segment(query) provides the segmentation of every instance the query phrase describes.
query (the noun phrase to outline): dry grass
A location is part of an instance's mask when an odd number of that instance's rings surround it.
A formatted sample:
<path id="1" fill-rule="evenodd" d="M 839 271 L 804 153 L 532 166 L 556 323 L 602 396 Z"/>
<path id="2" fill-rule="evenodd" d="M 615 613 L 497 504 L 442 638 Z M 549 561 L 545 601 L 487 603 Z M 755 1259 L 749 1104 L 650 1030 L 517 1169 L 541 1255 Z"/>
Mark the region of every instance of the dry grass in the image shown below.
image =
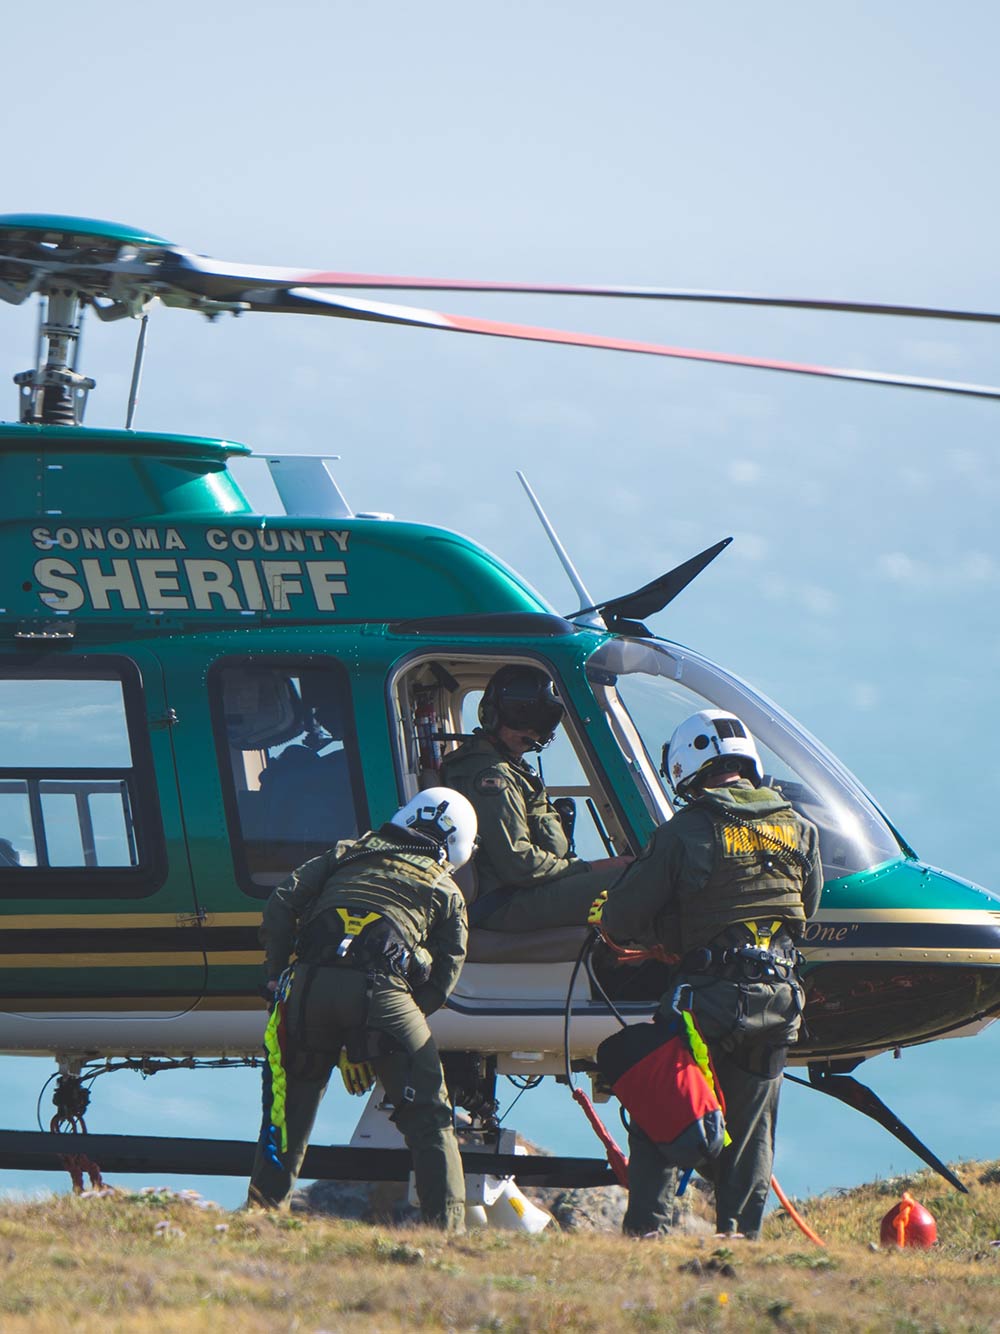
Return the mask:
<path id="1" fill-rule="evenodd" d="M 786 1218 L 774 1216 L 759 1244 L 678 1237 L 655 1243 L 628 1241 L 616 1235 L 480 1232 L 452 1240 L 423 1229 L 394 1230 L 325 1220 L 211 1212 L 170 1197 L 61 1198 L 0 1206 L 0 1331 L 169 1332 L 344 1331 L 514 1331 L 529 1334 L 629 1331 L 948 1331 L 1000 1331 L 1000 1248 L 989 1245 L 1000 1238 L 1000 1168 L 966 1164 L 959 1170 L 972 1192 L 963 1198 L 929 1175 L 870 1186 L 799 1205 L 828 1248 L 811 1246 Z M 937 1215 L 940 1244 L 930 1252 L 872 1250 L 880 1219 L 906 1187 Z"/>

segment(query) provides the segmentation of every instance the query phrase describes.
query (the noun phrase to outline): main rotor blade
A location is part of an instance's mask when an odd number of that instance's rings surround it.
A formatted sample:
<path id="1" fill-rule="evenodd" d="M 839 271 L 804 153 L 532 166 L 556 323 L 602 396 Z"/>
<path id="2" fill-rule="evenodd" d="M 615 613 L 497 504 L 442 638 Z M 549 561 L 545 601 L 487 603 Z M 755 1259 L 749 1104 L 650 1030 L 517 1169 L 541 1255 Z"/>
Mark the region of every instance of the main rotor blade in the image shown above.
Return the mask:
<path id="1" fill-rule="evenodd" d="M 174 251 L 169 269 L 171 278 L 186 289 L 221 299 L 255 288 L 335 287 L 360 289 L 446 291 L 602 297 L 785 308 L 990 323 L 1000 323 L 1000 313 L 894 303 L 850 301 L 822 298 L 777 296 L 733 291 L 635 286 L 548 284 L 451 279 L 287 269 L 272 266 L 236 265 L 185 252 Z"/>
<path id="2" fill-rule="evenodd" d="M 291 289 L 279 292 L 242 293 L 242 303 L 246 309 L 279 313 L 306 313 L 537 342 L 586 347 L 812 376 L 877 384 L 983 398 L 1000 399 L 1000 387 L 854 369 L 832 367 L 715 352 L 485 320 L 390 304 Z"/>

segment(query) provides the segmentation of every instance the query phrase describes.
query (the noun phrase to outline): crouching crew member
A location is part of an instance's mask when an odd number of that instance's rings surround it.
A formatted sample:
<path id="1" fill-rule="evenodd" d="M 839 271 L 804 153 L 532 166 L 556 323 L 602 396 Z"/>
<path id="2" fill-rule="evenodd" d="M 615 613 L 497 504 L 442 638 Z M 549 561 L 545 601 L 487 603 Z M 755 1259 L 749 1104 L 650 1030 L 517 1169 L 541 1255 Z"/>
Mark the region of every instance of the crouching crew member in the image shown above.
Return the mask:
<path id="1" fill-rule="evenodd" d="M 527 752 L 541 752 L 552 740 L 565 711 L 548 675 L 538 668 L 508 664 L 490 679 L 479 706 L 480 728 L 454 752 L 444 757 L 441 768 L 442 781 L 465 795 L 476 809 L 480 848 L 476 863 L 478 892 L 470 911 L 471 924 L 493 930 L 524 932 L 546 927 L 582 925 L 595 895 L 610 884 L 632 858 L 619 856 L 588 862 L 576 857 L 561 817 L 535 770 L 523 759 Z"/>
<path id="2" fill-rule="evenodd" d="M 430 788 L 411 800 L 384 826 L 306 863 L 272 893 L 264 909 L 261 936 L 266 948 L 269 986 L 276 996 L 264 1043 L 267 1055 L 263 1076 L 263 1122 L 249 1189 L 249 1203 L 272 1208 L 286 1206 L 302 1165 L 313 1123 L 333 1066 L 339 1064 L 348 1091 L 363 1093 L 379 1078 L 394 1108 L 393 1119 L 410 1148 L 423 1221 L 451 1231 L 464 1230 L 465 1182 L 440 1058 L 425 1017 L 443 1005 L 457 981 L 467 950 L 466 902 L 450 874 L 474 853 L 476 814 L 464 796 L 445 788 Z"/>
<path id="3" fill-rule="evenodd" d="M 789 1045 L 796 1040 L 805 996 L 797 975 L 797 940 L 819 903 L 823 882 L 816 827 L 796 813 L 779 791 L 762 786 L 763 774 L 755 743 L 740 718 L 719 710 L 705 710 L 682 722 L 664 748 L 663 771 L 682 805 L 673 818 L 658 829 L 642 854 L 614 887 L 600 913 L 601 926 L 613 940 L 660 946 L 681 958 L 660 1008 L 667 1016 L 678 985 L 689 987 L 696 1021 L 707 1042 L 725 1099 L 727 1127 L 733 1141 L 713 1164 L 718 1232 L 757 1238 L 769 1191 L 781 1076 Z M 642 1235 L 669 1229 L 676 1175 L 637 1126 L 630 1133 L 630 1197 L 625 1232 Z"/>

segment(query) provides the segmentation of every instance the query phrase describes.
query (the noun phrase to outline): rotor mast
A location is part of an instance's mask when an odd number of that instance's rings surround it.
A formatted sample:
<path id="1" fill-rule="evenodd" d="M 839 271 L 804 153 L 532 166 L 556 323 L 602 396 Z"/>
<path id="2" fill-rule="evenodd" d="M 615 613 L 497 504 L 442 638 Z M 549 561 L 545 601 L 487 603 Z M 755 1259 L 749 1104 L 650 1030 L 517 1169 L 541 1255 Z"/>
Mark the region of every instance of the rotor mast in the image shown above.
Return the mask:
<path id="1" fill-rule="evenodd" d="M 89 391 L 95 387 L 96 381 L 77 370 L 84 308 L 79 291 L 73 287 L 55 283 L 43 292 L 44 305 L 40 320 L 35 368 L 16 374 L 13 379 L 20 392 L 20 419 L 21 423 L 74 426 L 82 423 Z"/>

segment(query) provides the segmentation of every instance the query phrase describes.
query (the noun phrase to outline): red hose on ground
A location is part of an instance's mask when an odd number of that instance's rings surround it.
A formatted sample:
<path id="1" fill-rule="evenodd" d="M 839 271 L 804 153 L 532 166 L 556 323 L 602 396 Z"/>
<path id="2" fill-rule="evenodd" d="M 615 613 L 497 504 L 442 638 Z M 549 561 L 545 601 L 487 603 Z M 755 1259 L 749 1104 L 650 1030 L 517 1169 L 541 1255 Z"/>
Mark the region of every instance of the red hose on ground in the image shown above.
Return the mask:
<path id="1" fill-rule="evenodd" d="M 628 1160 L 600 1119 L 586 1093 L 581 1088 L 572 1088 L 572 1097 L 583 1109 L 592 1127 L 605 1148 L 608 1161 L 619 1184 L 628 1189 Z"/>
<path id="2" fill-rule="evenodd" d="M 807 1238 L 820 1247 L 825 1249 L 825 1244 L 813 1230 L 805 1222 L 795 1209 L 781 1188 L 776 1178 L 772 1174 L 771 1185 L 780 1203 L 789 1216 Z"/>

